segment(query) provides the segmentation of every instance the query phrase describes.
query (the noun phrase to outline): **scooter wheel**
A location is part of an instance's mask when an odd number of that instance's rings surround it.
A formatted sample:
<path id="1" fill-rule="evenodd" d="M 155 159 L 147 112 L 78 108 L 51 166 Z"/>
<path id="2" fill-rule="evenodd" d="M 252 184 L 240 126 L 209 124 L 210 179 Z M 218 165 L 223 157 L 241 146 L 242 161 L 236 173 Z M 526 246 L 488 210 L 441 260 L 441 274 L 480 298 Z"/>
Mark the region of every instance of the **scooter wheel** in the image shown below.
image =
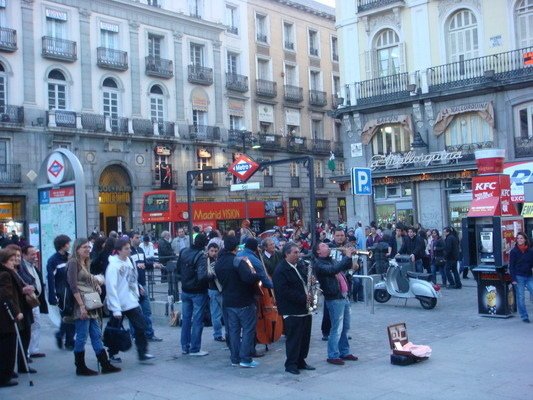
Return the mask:
<path id="1" fill-rule="evenodd" d="M 418 298 L 422 307 L 423 308 L 429 310 L 435 308 L 435 307 L 437 303 L 437 298 L 427 297 L 421 297 L 423 296 L 419 297 Z"/>
<path id="2" fill-rule="evenodd" d="M 374 292 L 374 298 L 376 302 L 381 303 L 385 303 L 390 300 L 391 296 L 386 290 L 382 289 L 376 289 Z"/>

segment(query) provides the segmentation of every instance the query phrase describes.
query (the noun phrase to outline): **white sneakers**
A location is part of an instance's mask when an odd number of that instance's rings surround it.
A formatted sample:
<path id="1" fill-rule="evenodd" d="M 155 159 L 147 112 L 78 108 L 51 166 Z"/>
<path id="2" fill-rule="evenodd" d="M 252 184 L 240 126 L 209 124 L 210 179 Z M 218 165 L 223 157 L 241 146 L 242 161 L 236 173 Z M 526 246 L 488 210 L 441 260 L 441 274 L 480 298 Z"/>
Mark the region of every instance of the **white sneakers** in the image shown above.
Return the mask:
<path id="1" fill-rule="evenodd" d="M 189 355 L 192 356 L 207 356 L 209 353 L 206 351 L 201 350 L 197 352 L 190 352 Z"/>

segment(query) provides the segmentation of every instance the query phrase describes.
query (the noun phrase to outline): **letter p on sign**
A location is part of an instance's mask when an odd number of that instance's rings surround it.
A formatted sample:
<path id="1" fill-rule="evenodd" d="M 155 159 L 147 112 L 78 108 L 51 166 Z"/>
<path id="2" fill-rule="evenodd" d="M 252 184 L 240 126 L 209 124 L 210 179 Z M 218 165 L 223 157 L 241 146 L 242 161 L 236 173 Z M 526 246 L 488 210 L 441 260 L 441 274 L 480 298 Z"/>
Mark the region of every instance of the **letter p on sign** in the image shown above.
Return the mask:
<path id="1" fill-rule="evenodd" d="M 352 194 L 357 195 L 372 195 L 372 184 L 371 169 L 367 168 L 352 168 L 352 172 L 351 176 L 352 180 Z"/>

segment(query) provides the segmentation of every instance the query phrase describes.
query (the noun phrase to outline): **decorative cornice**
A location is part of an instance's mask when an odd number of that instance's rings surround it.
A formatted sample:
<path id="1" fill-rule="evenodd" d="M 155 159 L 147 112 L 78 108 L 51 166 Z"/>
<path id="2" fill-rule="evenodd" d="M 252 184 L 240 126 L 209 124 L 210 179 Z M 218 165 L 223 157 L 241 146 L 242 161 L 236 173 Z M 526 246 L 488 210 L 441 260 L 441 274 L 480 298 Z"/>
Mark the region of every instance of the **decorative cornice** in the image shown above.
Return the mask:
<path id="1" fill-rule="evenodd" d="M 438 8 L 439 12 L 439 17 L 443 17 L 445 15 L 454 7 L 458 5 L 465 7 L 470 7 L 476 9 L 478 12 L 481 8 L 480 0 L 439 0 Z"/>

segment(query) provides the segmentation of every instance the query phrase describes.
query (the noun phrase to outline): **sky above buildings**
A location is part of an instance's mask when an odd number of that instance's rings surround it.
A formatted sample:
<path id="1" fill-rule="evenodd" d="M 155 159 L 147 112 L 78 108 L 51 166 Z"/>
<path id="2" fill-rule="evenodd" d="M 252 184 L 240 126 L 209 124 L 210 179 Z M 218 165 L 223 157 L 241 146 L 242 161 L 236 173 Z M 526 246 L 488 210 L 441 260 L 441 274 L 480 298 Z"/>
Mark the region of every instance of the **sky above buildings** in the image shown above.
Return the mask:
<path id="1" fill-rule="evenodd" d="M 315 0 L 321 3 L 325 4 L 332 7 L 335 7 L 335 0 Z"/>

